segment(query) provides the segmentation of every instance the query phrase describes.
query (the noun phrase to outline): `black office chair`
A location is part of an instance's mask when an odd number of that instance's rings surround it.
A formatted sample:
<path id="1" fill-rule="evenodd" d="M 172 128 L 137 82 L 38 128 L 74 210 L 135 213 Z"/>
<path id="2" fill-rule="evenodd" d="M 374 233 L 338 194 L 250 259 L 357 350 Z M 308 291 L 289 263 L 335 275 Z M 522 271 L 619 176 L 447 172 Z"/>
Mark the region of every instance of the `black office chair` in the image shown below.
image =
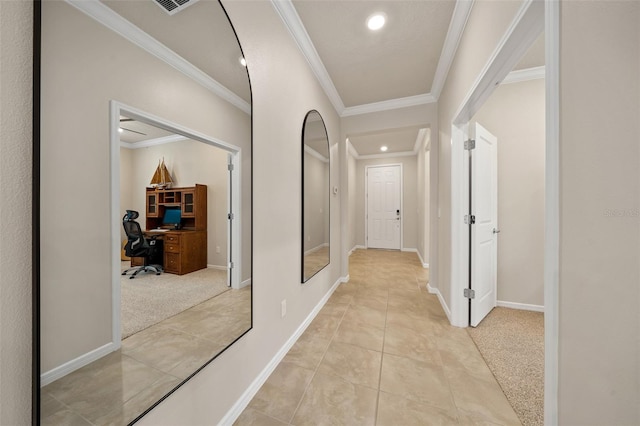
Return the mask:
<path id="1" fill-rule="evenodd" d="M 134 220 L 140 215 L 137 211 L 130 210 L 126 210 L 126 214 L 123 217 L 123 226 L 128 240 L 125 246 L 125 254 L 130 257 L 144 257 L 144 265 L 130 268 L 121 273 L 125 275 L 130 272 L 134 271 L 129 279 L 134 279 L 139 272 L 155 272 L 156 275 L 160 275 L 163 270 L 161 265 L 149 263 L 150 259 L 156 256 L 160 245 L 156 238 L 152 237 L 148 239 L 145 238 L 139 223 Z"/>

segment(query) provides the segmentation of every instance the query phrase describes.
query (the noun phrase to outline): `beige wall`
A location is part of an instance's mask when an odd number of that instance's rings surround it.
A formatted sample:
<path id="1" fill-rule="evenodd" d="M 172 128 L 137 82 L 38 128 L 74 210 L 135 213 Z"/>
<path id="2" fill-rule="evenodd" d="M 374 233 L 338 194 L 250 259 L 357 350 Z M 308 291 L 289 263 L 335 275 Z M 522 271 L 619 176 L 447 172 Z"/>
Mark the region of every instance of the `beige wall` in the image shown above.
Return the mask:
<path id="1" fill-rule="evenodd" d="M 429 238 L 430 210 L 429 202 L 430 182 L 430 159 L 427 149 L 430 139 L 430 128 L 421 144 L 416 157 L 417 163 L 416 172 L 417 208 L 417 249 L 423 263 L 429 264 Z"/>
<path id="2" fill-rule="evenodd" d="M 480 72 L 487 63 L 497 44 L 512 21 L 522 2 L 518 1 L 486 0 L 475 0 L 463 35 L 438 102 L 439 139 L 438 150 L 438 197 L 437 201 L 440 211 L 437 235 L 437 257 L 438 261 L 436 281 L 431 280 L 431 285 L 437 287 L 447 304 L 451 306 L 451 134 L 451 126 L 453 119 Z"/>
<path id="3" fill-rule="evenodd" d="M 236 1 L 224 3 L 235 27 L 248 63 L 252 84 L 254 107 L 254 243 L 254 292 L 253 329 L 202 371 L 141 420 L 141 425 L 216 424 L 242 395 L 339 277 L 340 213 L 340 197 L 331 195 L 331 263 L 304 285 L 300 284 L 300 237 L 301 151 L 300 134 L 306 111 L 317 109 L 325 121 L 329 139 L 332 164 L 331 185 L 338 184 L 337 147 L 340 131 L 339 120 L 321 87 L 270 3 L 262 1 Z M 280 306 L 283 299 L 287 299 L 287 315 L 281 319 Z"/>
<path id="4" fill-rule="evenodd" d="M 355 227 L 356 245 L 365 246 L 365 233 L 366 223 L 365 214 L 366 210 L 365 201 L 365 185 L 366 181 L 365 174 L 366 166 L 393 164 L 402 164 L 402 173 L 403 203 L 402 207 L 403 229 L 402 249 L 416 249 L 417 245 L 417 189 L 416 172 L 417 162 L 416 156 L 409 156 L 405 157 L 395 157 L 357 160 L 356 165 L 356 191 L 355 202 L 356 206 Z"/>
<path id="5" fill-rule="evenodd" d="M 0 425 L 26 425 L 31 423 L 31 329 L 32 235 L 31 217 L 32 187 L 32 146 L 31 142 L 32 86 L 32 3 L 27 1 L 1 1 L 0 6 L 0 200 L 0 326 Z"/>
<path id="6" fill-rule="evenodd" d="M 356 206 L 357 195 L 356 184 L 357 160 L 351 154 L 347 153 L 348 173 L 348 195 L 349 193 L 348 202 L 348 237 L 346 249 L 351 250 L 357 245 L 356 240 L 356 225 L 357 221 Z"/>
<path id="7" fill-rule="evenodd" d="M 640 425 L 640 221 L 638 213 L 640 206 L 640 2 L 568 2 L 561 2 L 560 75 L 560 231 L 559 334 L 559 425 Z"/>
<path id="8" fill-rule="evenodd" d="M 498 138 L 498 225 L 500 232 L 498 239 L 497 301 L 543 306 L 544 302 L 544 224 L 545 120 L 545 83 L 543 79 L 500 85 L 472 120 L 477 122 Z"/>
<path id="9" fill-rule="evenodd" d="M 305 253 L 310 250 L 317 249 L 324 245 L 329 243 L 328 203 L 330 199 L 328 182 L 329 176 L 329 164 L 313 156 L 305 151 L 304 156 L 304 215 L 305 219 L 304 226 L 303 249 Z"/>
<path id="10" fill-rule="evenodd" d="M 146 219 L 146 189 L 157 166 L 159 159 L 163 158 L 174 181 L 172 187 L 188 187 L 197 184 L 207 185 L 207 265 L 226 267 L 227 262 L 228 204 L 227 196 L 228 188 L 227 151 L 198 141 L 184 140 L 166 144 L 137 149 L 120 148 L 121 156 L 121 189 L 121 196 L 129 194 L 130 200 L 121 199 L 120 211 L 122 216 L 127 208 L 140 212 L 139 221 L 143 227 Z M 122 153 L 127 153 L 131 158 L 130 170 L 125 170 L 125 157 Z M 127 173 L 131 176 L 129 182 L 123 182 Z M 221 252 L 216 253 L 217 246 Z"/>
<path id="11" fill-rule="evenodd" d="M 109 125 L 109 102 L 113 99 L 207 135 L 248 149 L 250 138 L 248 115 L 219 98 L 162 61 L 142 51 L 121 37 L 113 33 L 64 2 L 43 2 L 42 107 L 42 159 L 41 197 L 42 273 L 41 288 L 42 372 L 46 372 L 112 341 L 111 264 Z M 91 250 L 72 249 L 89 245 Z M 94 49 L 98 42 L 105 48 Z M 69 70 L 83 70 L 81 74 Z"/>

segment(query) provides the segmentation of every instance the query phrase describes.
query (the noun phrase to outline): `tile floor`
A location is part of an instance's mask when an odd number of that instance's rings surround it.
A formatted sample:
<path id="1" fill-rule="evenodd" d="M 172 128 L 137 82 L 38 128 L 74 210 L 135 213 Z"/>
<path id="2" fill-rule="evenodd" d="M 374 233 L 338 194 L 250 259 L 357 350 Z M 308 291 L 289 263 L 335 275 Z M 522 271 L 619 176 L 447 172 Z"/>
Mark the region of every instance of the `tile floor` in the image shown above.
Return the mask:
<path id="1" fill-rule="evenodd" d="M 237 420 L 234 425 L 403 425 L 521 425 L 517 417 L 465 329 L 451 327 L 436 297 L 425 290 L 429 272 L 422 268 L 415 253 L 374 250 L 357 250 L 350 258 L 350 281 L 340 286 L 272 374 Z"/>
<path id="2" fill-rule="evenodd" d="M 251 319 L 251 286 L 238 290 L 230 290 L 139 332 L 124 340 L 121 349 L 71 373 L 41 389 L 41 425 L 66 425 L 88 426 L 93 425 L 126 425 L 214 356 L 250 327 Z"/>

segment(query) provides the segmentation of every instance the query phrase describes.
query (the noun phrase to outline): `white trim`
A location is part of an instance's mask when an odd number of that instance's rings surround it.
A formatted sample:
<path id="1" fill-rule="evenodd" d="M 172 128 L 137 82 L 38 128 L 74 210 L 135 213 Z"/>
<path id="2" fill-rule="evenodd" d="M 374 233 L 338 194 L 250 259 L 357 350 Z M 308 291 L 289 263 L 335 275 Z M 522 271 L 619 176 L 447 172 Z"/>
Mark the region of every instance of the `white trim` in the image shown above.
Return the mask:
<path id="1" fill-rule="evenodd" d="M 399 152 L 380 154 L 362 155 L 358 155 L 360 156 L 356 157 L 357 160 L 372 159 L 388 158 L 401 157 L 407 157 L 414 156 L 417 154 L 416 153 L 412 151 L 408 151 L 406 152 Z"/>
<path id="2" fill-rule="evenodd" d="M 437 102 L 437 98 L 429 93 L 417 95 L 401 98 L 399 98 L 359 105 L 345 108 L 339 115 L 342 117 L 352 116 L 397 109 L 402 108 L 428 104 Z"/>
<path id="3" fill-rule="evenodd" d="M 150 139 L 143 141 L 132 143 L 120 141 L 120 146 L 125 148 L 132 149 L 137 149 L 160 145 L 187 140 L 187 138 L 181 135 L 170 135 L 162 137 Z"/>
<path id="4" fill-rule="evenodd" d="M 293 4 L 290 0 L 271 0 L 272 5 L 280 17 L 308 63 L 330 101 L 339 115 L 344 111 L 345 107 L 343 102 L 316 50 Z"/>
<path id="5" fill-rule="evenodd" d="M 545 312 L 544 306 L 540 305 L 526 304 L 522 303 L 502 301 L 498 300 L 496 303 L 496 306 L 501 307 L 519 310 L 531 311 L 540 312 Z"/>
<path id="6" fill-rule="evenodd" d="M 365 213 L 365 248 L 369 248 L 368 243 L 368 195 L 368 173 L 370 168 L 399 166 L 400 170 L 400 209 L 401 213 L 400 218 L 400 248 L 401 250 L 403 245 L 404 215 L 404 197 L 403 199 L 404 184 L 403 163 L 390 163 L 388 164 L 365 165 L 365 170 Z"/>
<path id="7" fill-rule="evenodd" d="M 241 289 L 252 284 L 252 280 L 253 279 L 249 278 L 240 283 L 239 288 L 240 289 Z"/>
<path id="8" fill-rule="evenodd" d="M 346 139 L 348 151 L 348 153 L 357 160 L 359 158 L 359 154 L 353 145 L 348 138 Z"/>
<path id="9" fill-rule="evenodd" d="M 506 84 L 522 82 L 539 79 L 545 79 L 545 66 L 540 66 L 531 68 L 514 71 L 510 72 L 504 79 L 501 84 Z"/>
<path id="10" fill-rule="evenodd" d="M 329 243 L 323 243 L 319 245 L 308 250 L 304 252 L 304 256 L 306 256 L 313 253 L 318 251 L 325 247 L 329 247 Z"/>
<path id="11" fill-rule="evenodd" d="M 473 84 L 470 91 L 464 99 L 455 115 L 453 123 L 458 125 L 468 122 L 488 98 L 495 88 L 496 84 L 500 83 L 520 60 L 529 47 L 535 42 L 544 29 L 544 20 L 540 17 L 544 16 L 544 2 L 540 0 L 525 0 L 508 28 Z"/>
<path id="12" fill-rule="evenodd" d="M 452 323 L 452 319 L 451 312 L 438 288 L 431 287 L 430 283 L 427 283 L 427 291 L 432 294 L 436 294 L 441 305 L 450 323 Z"/>
<path id="13" fill-rule="evenodd" d="M 431 88 L 431 94 L 437 100 L 439 97 L 446 81 L 450 67 L 455 57 L 456 52 L 470 14 L 474 1 L 472 0 L 460 0 L 455 2 L 455 6 L 446 37 L 443 46 Z"/>
<path id="14" fill-rule="evenodd" d="M 91 363 L 119 349 L 119 346 L 117 346 L 112 343 L 108 343 L 67 362 L 46 372 L 41 374 L 40 381 L 40 387 L 45 386 L 65 376 L 70 373 Z"/>
<path id="15" fill-rule="evenodd" d="M 359 249 L 365 249 L 367 248 L 363 245 L 356 245 L 348 252 L 348 256 L 349 256 L 355 251 Z"/>
<path id="16" fill-rule="evenodd" d="M 560 2 L 556 0 L 546 0 L 545 23 L 546 105 L 545 184 L 545 225 L 544 276 L 545 334 L 544 401 L 544 424 L 550 426 L 558 426 L 559 318 L 559 269 L 560 247 L 560 167 L 559 163 L 560 105 Z"/>
<path id="17" fill-rule="evenodd" d="M 179 55 L 139 28 L 128 21 L 98 0 L 66 0 L 66 2 L 132 43 L 171 66 L 218 96 L 241 110 L 247 114 L 251 114 L 251 105 L 240 97 Z"/>
<path id="18" fill-rule="evenodd" d="M 329 159 L 325 157 L 309 146 L 305 144 L 304 147 L 304 151 L 313 157 L 320 161 L 324 163 L 329 163 Z"/>
<path id="19" fill-rule="evenodd" d="M 210 269 L 220 270 L 227 271 L 228 267 L 226 266 L 217 265 L 207 264 L 207 268 Z"/>
<path id="20" fill-rule="evenodd" d="M 451 134 L 451 244 L 451 295 L 452 325 L 463 327 L 468 326 L 468 300 L 463 295 L 463 289 L 468 287 L 468 257 L 469 249 L 468 226 L 463 223 L 463 216 L 468 213 L 468 172 L 468 157 L 463 148 L 463 142 L 468 136 L 468 122 L 495 89 L 496 82 L 500 82 L 517 63 L 535 41 L 544 29 L 544 3 L 539 0 L 525 0 L 484 67 L 477 77 L 469 92 L 461 104 L 453 120 Z"/>
<path id="21" fill-rule="evenodd" d="M 401 252 L 409 252 L 418 253 L 418 250 L 415 248 L 401 248 Z"/>
<path id="22" fill-rule="evenodd" d="M 147 123 L 189 139 L 201 142 L 223 150 L 229 153 L 233 165 L 232 178 L 234 193 L 232 197 L 232 212 L 237 212 L 233 221 L 230 238 L 234 240 L 232 257 L 237 273 L 232 274 L 232 288 L 239 289 L 248 284 L 240 283 L 240 277 L 242 260 L 241 215 L 237 213 L 242 211 L 241 198 L 242 181 L 241 183 L 242 153 L 240 148 L 215 138 L 203 134 L 115 100 L 110 100 L 110 181 L 111 223 L 112 293 L 112 344 L 119 348 L 121 344 L 121 326 L 120 322 L 121 296 L 120 284 L 121 272 L 120 255 L 121 251 L 120 228 L 120 162 L 119 123 L 122 115 Z"/>
<path id="23" fill-rule="evenodd" d="M 348 273 L 347 275 L 342 277 L 339 279 L 341 283 L 345 283 L 349 282 L 350 278 L 350 276 Z"/>
<path id="24" fill-rule="evenodd" d="M 425 139 L 427 134 L 427 128 L 422 128 L 420 129 L 419 129 L 415 144 L 414 145 L 413 152 L 417 155 L 420 150 L 422 143 Z"/>
<path id="25" fill-rule="evenodd" d="M 336 289 L 343 281 L 344 277 L 338 279 L 301 324 L 280 349 L 236 402 L 220 421 L 218 425 L 232 425 L 244 410 L 252 399 L 299 338 L 324 306 Z"/>
<path id="26" fill-rule="evenodd" d="M 429 268 L 429 264 L 424 262 L 424 260 L 419 250 L 416 250 L 416 252 L 419 258 L 421 264 L 424 269 L 425 269 Z"/>

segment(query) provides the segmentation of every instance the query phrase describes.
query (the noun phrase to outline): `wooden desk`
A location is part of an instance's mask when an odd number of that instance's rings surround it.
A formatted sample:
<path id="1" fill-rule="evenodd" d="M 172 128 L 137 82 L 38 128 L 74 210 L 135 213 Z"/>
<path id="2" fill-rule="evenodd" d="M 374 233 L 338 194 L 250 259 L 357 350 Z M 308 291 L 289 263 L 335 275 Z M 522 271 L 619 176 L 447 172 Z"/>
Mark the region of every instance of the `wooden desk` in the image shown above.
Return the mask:
<path id="1" fill-rule="evenodd" d="M 182 275 L 198 270 L 203 269 L 207 267 L 207 230 L 174 230 L 163 232 L 154 232 L 153 230 L 144 231 L 146 236 L 156 236 L 156 239 L 163 241 L 163 272 Z M 144 264 L 143 258 L 135 257 L 131 259 L 131 266 L 140 266 Z"/>

